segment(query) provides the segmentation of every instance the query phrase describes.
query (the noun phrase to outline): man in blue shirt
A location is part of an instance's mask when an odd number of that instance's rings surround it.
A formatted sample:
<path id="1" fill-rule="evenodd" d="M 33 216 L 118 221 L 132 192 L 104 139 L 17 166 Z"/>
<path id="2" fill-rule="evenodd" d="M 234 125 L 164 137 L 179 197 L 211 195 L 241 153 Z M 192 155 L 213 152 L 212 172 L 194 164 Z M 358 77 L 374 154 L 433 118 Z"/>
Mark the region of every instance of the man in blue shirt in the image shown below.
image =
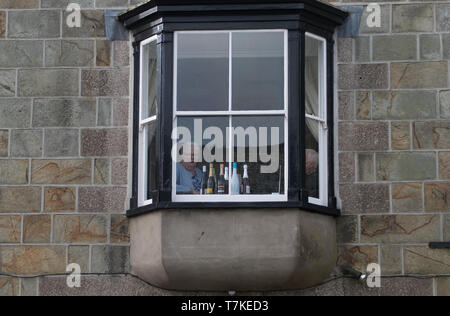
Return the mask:
<path id="1" fill-rule="evenodd" d="M 185 157 L 188 155 L 183 155 L 182 161 L 176 165 L 176 186 L 177 194 L 200 194 L 202 182 L 202 173 L 200 169 L 196 167 L 197 165 L 194 159 L 195 155 L 195 147 L 194 145 L 192 151 L 191 149 L 190 157 Z"/>

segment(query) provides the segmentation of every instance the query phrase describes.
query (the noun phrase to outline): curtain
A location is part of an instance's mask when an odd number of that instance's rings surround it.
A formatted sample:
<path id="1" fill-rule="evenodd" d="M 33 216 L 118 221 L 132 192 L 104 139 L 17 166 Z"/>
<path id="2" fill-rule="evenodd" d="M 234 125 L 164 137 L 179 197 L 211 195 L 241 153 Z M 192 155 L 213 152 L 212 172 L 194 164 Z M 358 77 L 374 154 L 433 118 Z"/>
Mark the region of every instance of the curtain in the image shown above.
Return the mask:
<path id="1" fill-rule="evenodd" d="M 306 113 L 314 116 L 319 117 L 318 88 L 319 83 L 318 78 L 318 56 L 307 56 L 305 60 L 305 101 Z M 306 122 L 307 126 L 317 142 L 319 139 L 319 123 L 320 122 L 306 118 Z"/>

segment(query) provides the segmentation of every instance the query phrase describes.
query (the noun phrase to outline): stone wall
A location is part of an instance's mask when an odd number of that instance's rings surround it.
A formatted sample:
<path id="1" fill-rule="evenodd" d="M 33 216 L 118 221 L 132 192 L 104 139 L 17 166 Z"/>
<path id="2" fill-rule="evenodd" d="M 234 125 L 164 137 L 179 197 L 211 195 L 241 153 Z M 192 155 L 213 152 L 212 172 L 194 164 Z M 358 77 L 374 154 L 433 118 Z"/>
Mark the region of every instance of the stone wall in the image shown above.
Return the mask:
<path id="1" fill-rule="evenodd" d="M 0 276 L 0 295 L 111 294 L 173 295 L 182 294 L 159 290 L 129 276 L 129 244 L 128 222 L 124 215 L 128 198 L 130 48 L 128 42 L 105 40 L 104 12 L 106 8 L 125 9 L 138 0 L 0 0 L 0 273 L 21 276 L 65 273 L 66 263 L 79 262 L 83 273 L 103 274 L 84 278 L 82 289 L 68 289 L 63 277 L 24 278 Z M 339 257 L 337 264 L 350 263 L 361 269 L 371 262 L 380 262 L 384 275 L 431 274 L 450 274 L 450 252 L 446 250 L 429 250 L 428 241 L 450 241 L 450 88 L 448 61 L 450 54 L 450 3 L 446 1 L 423 1 L 416 3 L 393 1 L 382 1 L 382 26 L 372 30 L 362 23 L 360 37 L 338 40 L 337 71 L 339 186 L 343 215 L 338 221 Z M 384 279 L 382 290 L 367 291 L 354 281 L 341 279 L 311 290 L 289 293 L 299 295 L 417 294 L 421 295 L 450 294 L 450 278 L 423 279 L 405 278 Z M 65 8 L 72 1 L 82 5 L 82 28 L 67 28 Z M 369 1 L 341 0 L 336 5 L 366 5 Z"/>
<path id="2" fill-rule="evenodd" d="M 364 9 L 359 36 L 355 38 L 339 38 L 337 42 L 337 83 L 338 117 L 339 187 L 343 216 L 338 221 L 338 237 L 340 248 L 338 263 L 350 263 L 362 269 L 372 262 L 380 263 L 383 275 L 450 275 L 450 250 L 429 250 L 428 243 L 432 241 L 450 241 L 450 201 L 448 197 L 450 190 L 450 83 L 449 79 L 450 33 L 450 1 L 381 1 L 381 27 L 368 28 L 366 6 L 370 1 L 340 0 L 332 3 L 341 6 L 359 6 Z M 439 286 L 439 294 L 448 293 L 448 279 L 440 278 L 435 281 L 435 292 Z"/>
<path id="3" fill-rule="evenodd" d="M 127 9 L 130 4 L 129 0 L 0 0 L 0 272 L 4 274 L 29 276 L 45 274 L 65 273 L 67 263 L 80 263 L 83 273 L 129 273 L 129 244 L 128 221 L 124 215 L 127 201 L 128 178 L 130 43 L 126 41 L 106 41 L 104 15 L 105 9 Z M 39 284 L 46 284 L 35 279 L 0 277 L 0 295 L 36 295 Z M 81 28 L 69 28 L 66 23 L 66 8 L 69 2 L 79 3 L 83 9 Z"/>

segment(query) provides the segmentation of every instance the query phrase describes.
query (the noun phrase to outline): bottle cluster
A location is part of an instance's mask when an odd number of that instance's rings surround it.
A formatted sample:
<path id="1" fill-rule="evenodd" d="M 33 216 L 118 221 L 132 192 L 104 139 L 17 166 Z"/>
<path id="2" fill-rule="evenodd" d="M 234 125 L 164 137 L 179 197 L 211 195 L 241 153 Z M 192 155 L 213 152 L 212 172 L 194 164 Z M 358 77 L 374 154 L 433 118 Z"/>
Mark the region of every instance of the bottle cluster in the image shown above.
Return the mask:
<path id="1" fill-rule="evenodd" d="M 216 169 L 212 163 L 209 166 L 209 171 L 208 173 L 207 166 L 203 166 L 203 173 L 201 191 L 201 195 L 213 195 L 211 194 L 226 195 L 230 194 L 232 195 L 247 194 L 251 193 L 250 183 L 248 173 L 248 166 L 244 164 L 244 172 L 243 176 L 239 175 L 237 169 L 237 163 L 233 163 L 233 170 L 230 177 L 229 167 L 224 167 L 224 164 L 220 164 L 220 171 L 218 175 L 217 174 Z"/>

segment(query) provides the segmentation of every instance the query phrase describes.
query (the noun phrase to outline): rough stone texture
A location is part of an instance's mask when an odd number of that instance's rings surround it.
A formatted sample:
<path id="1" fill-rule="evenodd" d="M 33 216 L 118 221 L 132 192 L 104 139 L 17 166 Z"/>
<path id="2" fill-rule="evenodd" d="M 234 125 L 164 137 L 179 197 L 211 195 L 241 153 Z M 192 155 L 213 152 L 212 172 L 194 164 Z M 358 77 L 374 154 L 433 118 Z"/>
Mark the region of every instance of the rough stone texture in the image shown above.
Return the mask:
<path id="1" fill-rule="evenodd" d="M 9 132 L 6 130 L 0 130 L 0 157 L 6 157 L 8 156 L 9 140 Z"/>
<path id="2" fill-rule="evenodd" d="M 116 70 L 82 70 L 82 95 L 91 97 L 96 96 L 114 96 L 121 97 L 129 95 L 129 85 L 123 82 L 129 83 L 129 69 L 118 69 Z"/>
<path id="3" fill-rule="evenodd" d="M 44 194 L 44 210 L 47 212 L 67 212 L 76 210 L 76 188 L 72 187 L 46 187 Z"/>
<path id="4" fill-rule="evenodd" d="M 425 183 L 425 211 L 450 211 L 450 202 L 448 198 L 450 191 L 450 183 Z"/>
<path id="5" fill-rule="evenodd" d="M 123 246 L 92 246 L 92 273 L 128 273 L 130 269 L 129 262 L 129 247 Z"/>
<path id="6" fill-rule="evenodd" d="M 123 7 L 128 5 L 128 0 L 96 0 L 96 2 L 95 4 L 97 8 L 108 8 Z"/>
<path id="7" fill-rule="evenodd" d="M 375 181 L 375 173 L 374 158 L 374 154 L 370 153 L 359 153 L 358 156 L 358 181 L 363 182 L 370 182 Z"/>
<path id="8" fill-rule="evenodd" d="M 439 179 L 450 180 L 450 152 L 439 152 Z"/>
<path id="9" fill-rule="evenodd" d="M 31 9 L 38 8 L 39 6 L 39 0 L 0 0 L 0 8 L 9 9 Z"/>
<path id="10" fill-rule="evenodd" d="M 110 99 L 101 99 L 99 100 L 98 109 L 98 113 L 97 126 L 110 126 L 112 122 L 112 100 Z"/>
<path id="11" fill-rule="evenodd" d="M 24 230 L 23 239 L 24 243 L 50 243 L 51 229 L 51 217 L 48 215 L 33 215 L 29 216 L 24 216 Z"/>
<path id="12" fill-rule="evenodd" d="M 114 44 L 114 66 L 119 67 L 125 66 L 129 66 L 130 64 L 130 45 L 128 41 L 115 41 Z"/>
<path id="13" fill-rule="evenodd" d="M 450 149 L 450 121 L 430 121 L 428 122 L 414 122 L 413 125 L 414 149 Z"/>
<path id="14" fill-rule="evenodd" d="M 109 184 L 110 182 L 110 161 L 107 159 L 95 159 L 94 162 L 94 184 Z"/>
<path id="15" fill-rule="evenodd" d="M 390 208 L 389 197 L 389 186 L 384 184 L 340 184 L 340 194 L 342 201 L 342 211 L 346 214 L 378 213 L 388 213 Z"/>
<path id="16" fill-rule="evenodd" d="M 38 99 L 34 101 L 33 114 L 33 127 L 88 127 L 95 126 L 96 104 L 95 100 L 83 99 Z"/>
<path id="17" fill-rule="evenodd" d="M 60 21 L 61 17 L 60 12 L 52 10 L 22 10 L 20 11 L 9 11 L 8 16 L 8 37 L 15 38 L 56 38 L 60 36 Z"/>
<path id="18" fill-rule="evenodd" d="M 450 31 L 450 4 L 438 4 L 436 7 L 437 31 L 442 32 L 440 31 L 446 32 Z"/>
<path id="19" fill-rule="evenodd" d="M 351 264 L 355 268 L 360 271 L 366 271 L 368 265 L 372 263 L 378 263 L 378 246 L 347 246 L 345 247 L 340 247 L 338 254 L 337 265 Z"/>
<path id="20" fill-rule="evenodd" d="M 0 277 L 0 296 L 18 296 L 19 294 L 19 280 L 15 278 L 5 277 L 1 276 L 3 277 Z"/>
<path id="21" fill-rule="evenodd" d="M 392 207 L 394 212 L 420 211 L 424 210 L 423 209 L 423 185 L 420 183 L 393 183 L 392 186 Z"/>
<path id="22" fill-rule="evenodd" d="M 18 71 L 18 83 L 19 87 L 18 92 L 19 96 L 33 96 L 37 97 L 44 96 L 78 96 L 79 90 L 79 71 L 76 69 L 26 69 Z"/>
<path id="23" fill-rule="evenodd" d="M 393 5 L 393 32 L 432 32 L 434 28 L 434 21 L 433 6 L 430 4 L 419 4 L 415 5 Z"/>
<path id="24" fill-rule="evenodd" d="M 450 278 L 438 278 L 440 279 L 436 279 L 436 286 L 437 296 L 450 296 Z"/>
<path id="25" fill-rule="evenodd" d="M 17 215 L 10 216 L 6 216 L 2 215 L 4 216 L 0 216 L 0 243 L 20 243 L 21 239 L 21 216 L 15 216 Z"/>
<path id="26" fill-rule="evenodd" d="M 443 230 L 444 236 L 444 240 L 450 240 L 450 215 L 444 215 L 443 221 L 444 227 L 444 232 Z"/>
<path id="27" fill-rule="evenodd" d="M 445 250 L 434 250 L 427 247 L 404 247 L 404 256 L 405 274 L 450 274 L 450 252 Z"/>
<path id="28" fill-rule="evenodd" d="M 41 0 L 41 7 L 44 8 L 63 8 L 65 9 L 70 4 L 72 0 Z M 76 4 L 79 4 L 81 8 L 93 8 L 95 0 L 78 0 Z"/>
<path id="29" fill-rule="evenodd" d="M 112 164 L 111 170 L 112 174 L 111 181 L 113 185 L 126 185 L 128 181 L 128 160 L 126 159 L 114 159 L 113 158 L 111 166 Z"/>
<path id="30" fill-rule="evenodd" d="M 427 119 L 436 118 L 436 93 L 433 91 L 393 91 L 389 92 L 385 91 L 379 92 L 374 92 L 373 117 L 375 119 L 384 119 L 402 120 L 411 119 Z"/>
<path id="31" fill-rule="evenodd" d="M 89 273 L 89 263 L 90 251 L 89 246 L 69 246 L 68 249 L 68 262 L 69 264 L 74 263 L 79 264 L 81 269 L 81 273 Z"/>
<path id="32" fill-rule="evenodd" d="M 450 34 L 442 34 L 442 41 L 443 49 L 442 47 L 443 53 L 443 59 L 450 59 Z"/>
<path id="33" fill-rule="evenodd" d="M 381 243 L 386 244 L 409 243 L 426 243 L 432 240 L 439 240 L 440 236 L 440 216 L 436 215 L 425 215 L 421 216 L 405 215 L 397 215 L 393 216 L 361 216 L 361 243 Z"/>
<path id="34" fill-rule="evenodd" d="M 94 42 L 89 40 L 55 40 L 53 41 L 46 41 L 45 52 L 45 60 L 46 66 L 53 67 L 62 66 L 69 67 L 86 67 L 93 66 L 94 56 Z"/>
<path id="35" fill-rule="evenodd" d="M 81 136 L 81 156 L 126 156 L 128 153 L 128 133 L 126 129 L 101 129 L 93 130 L 83 130 Z"/>
<path id="36" fill-rule="evenodd" d="M 79 210 L 83 212 L 113 212 L 115 211 L 122 212 L 125 210 L 125 206 L 126 188 L 112 187 L 80 187 L 79 190 Z"/>
<path id="37" fill-rule="evenodd" d="M 91 172 L 92 168 L 90 160 L 82 159 L 75 160 L 32 160 L 32 184 L 91 184 Z"/>
<path id="38" fill-rule="evenodd" d="M 6 28 L 6 12 L 4 11 L 0 11 L 0 37 L 4 37 L 5 36 Z"/>
<path id="39" fill-rule="evenodd" d="M 35 67 L 42 66 L 43 54 L 43 45 L 42 41 L 30 40 L 19 40 L 9 41 L 0 41 L 0 50 L 3 52 L 0 56 L 0 67 L 6 67 L 10 68 L 15 67 Z"/>
<path id="40" fill-rule="evenodd" d="M 0 187 L 0 213 L 15 213 L 19 212 L 23 213 L 36 212 L 41 212 L 41 187 Z"/>
<path id="41" fill-rule="evenodd" d="M 63 23 L 62 36 L 65 38 L 88 38 L 105 37 L 104 11 L 100 10 L 81 10 L 81 28 L 71 28 L 65 23 Z M 69 13 L 65 12 L 63 14 L 63 21 L 66 21 Z"/>
<path id="42" fill-rule="evenodd" d="M 107 219 L 105 216 L 97 215 L 55 215 L 55 219 L 53 241 L 57 243 L 74 243 L 78 244 L 101 243 L 106 243 L 108 238 L 107 233 Z"/>
<path id="43" fill-rule="evenodd" d="M 79 288 L 67 288 L 66 277 L 46 278 L 39 278 L 39 294 L 43 296 L 129 296 L 156 296 L 181 295 L 181 293 L 167 291 L 153 287 L 140 280 L 135 277 L 129 276 L 84 276 L 81 281 L 82 286 Z M 190 295 L 199 295 L 193 293 Z"/>
<path id="44" fill-rule="evenodd" d="M 391 87 L 395 89 L 404 89 L 427 88 L 443 88 L 448 86 L 448 73 L 447 62 L 416 62 L 412 63 L 391 63 Z"/>
<path id="45" fill-rule="evenodd" d="M 337 219 L 337 242 L 340 244 L 353 243 L 357 243 L 359 238 L 358 225 L 358 220 L 357 216 L 342 216 Z"/>
<path id="46" fill-rule="evenodd" d="M 353 39 L 349 38 L 339 38 L 337 42 L 337 49 L 338 47 L 337 57 L 339 62 L 352 62 L 353 58 Z"/>
<path id="47" fill-rule="evenodd" d="M 355 39 L 355 61 L 358 62 L 369 62 L 371 58 L 370 57 L 370 37 L 359 37 Z"/>
<path id="48" fill-rule="evenodd" d="M 42 156 L 43 142 L 43 134 L 42 130 L 13 130 L 11 136 L 11 157 L 38 157 Z"/>
<path id="49" fill-rule="evenodd" d="M 441 41 L 439 35 L 420 35 L 420 59 L 427 60 L 439 60 L 441 57 Z"/>
<path id="50" fill-rule="evenodd" d="M 130 242 L 129 221 L 127 217 L 123 215 L 112 215 L 111 218 L 111 243 L 118 244 L 129 244 Z"/>
<path id="51" fill-rule="evenodd" d="M 0 70 L 0 97 L 11 97 L 15 96 L 16 90 L 15 91 L 16 81 L 16 71 L 14 70 Z"/>
<path id="52" fill-rule="evenodd" d="M 368 123 L 339 123 L 339 149 L 345 151 L 358 151 L 381 150 L 387 150 L 389 146 L 388 131 L 388 125 L 385 123 L 366 122 Z"/>
<path id="53" fill-rule="evenodd" d="M 127 99 L 114 99 L 113 102 L 113 115 L 114 113 L 113 124 L 115 126 L 128 126 L 129 116 L 129 100 Z"/>
<path id="54" fill-rule="evenodd" d="M 22 278 L 21 281 L 21 296 L 31 297 L 32 296 L 37 296 L 37 278 Z"/>
<path id="55" fill-rule="evenodd" d="M 450 118 L 450 90 L 446 90 L 448 91 L 442 91 L 439 93 L 440 105 L 440 112 L 441 118 Z"/>
<path id="56" fill-rule="evenodd" d="M 404 181 L 425 180 L 436 179 L 436 153 L 421 152 L 405 153 L 376 153 L 376 166 L 377 180 L 382 181 Z"/>
<path id="57" fill-rule="evenodd" d="M 4 99 L 0 98 L 0 124 L 1 128 L 24 128 L 29 127 L 30 123 L 31 101 L 30 99 Z"/>
<path id="58" fill-rule="evenodd" d="M 373 39 L 373 57 L 374 61 L 382 61 L 405 60 L 415 60 L 417 57 L 417 39 L 415 35 L 399 35 L 397 36 L 375 36 Z"/>
<path id="59" fill-rule="evenodd" d="M 338 81 L 339 89 L 347 90 L 354 89 L 384 89 L 388 88 L 388 64 L 347 64 L 345 65 L 340 65 L 338 69 Z M 442 69 L 440 72 L 443 73 Z"/>
<path id="60" fill-rule="evenodd" d="M 66 267 L 66 246 L 46 246 L 0 246 L 0 272 L 9 274 L 28 275 L 33 275 L 53 273 L 65 273 Z"/>
<path id="61" fill-rule="evenodd" d="M 398 275 L 402 273 L 402 249 L 400 246 L 383 245 L 381 248 L 381 254 L 380 263 L 382 275 Z"/>
<path id="62" fill-rule="evenodd" d="M 369 120 L 371 117 L 371 106 L 372 108 L 371 99 L 371 93 L 369 92 L 364 91 L 360 91 L 356 93 L 356 118 L 359 120 Z"/>
<path id="63" fill-rule="evenodd" d="M 340 92 L 338 101 L 339 103 L 339 119 L 342 120 L 353 120 L 355 116 L 355 105 L 354 94 L 355 93 L 346 91 L 347 92 Z M 449 96 L 449 114 L 450 112 L 450 94 Z"/>
<path id="64" fill-rule="evenodd" d="M 28 184 L 29 164 L 28 160 L 0 160 L 0 183 L 4 184 L 13 185 Z"/>
<path id="65" fill-rule="evenodd" d="M 68 129 L 62 130 L 57 129 L 53 130 L 45 130 L 45 138 L 44 153 L 46 157 L 75 157 L 79 155 L 79 130 L 73 129 Z"/>
<path id="66" fill-rule="evenodd" d="M 407 150 L 411 148 L 410 123 L 408 122 L 392 122 L 391 127 L 391 146 L 393 150 Z"/>
<path id="67" fill-rule="evenodd" d="M 112 45 L 110 41 L 104 40 L 97 40 L 96 43 L 96 65 L 99 67 L 105 67 L 110 66 L 112 62 L 111 59 L 112 49 Z"/>

